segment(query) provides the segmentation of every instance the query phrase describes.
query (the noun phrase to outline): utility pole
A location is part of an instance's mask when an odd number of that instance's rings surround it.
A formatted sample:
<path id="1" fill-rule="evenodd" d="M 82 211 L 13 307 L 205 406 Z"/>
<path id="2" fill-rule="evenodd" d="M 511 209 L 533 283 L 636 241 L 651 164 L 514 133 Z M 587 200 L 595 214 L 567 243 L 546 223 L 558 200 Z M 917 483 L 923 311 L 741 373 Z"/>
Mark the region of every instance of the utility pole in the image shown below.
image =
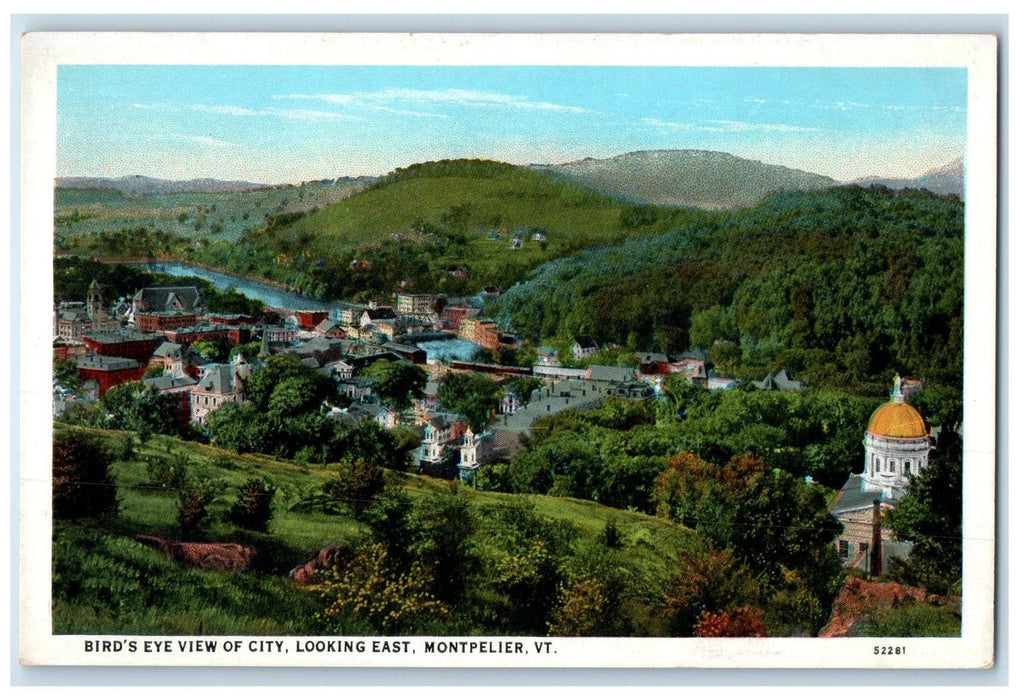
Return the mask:
<path id="1" fill-rule="evenodd" d="M 870 559 L 871 565 L 871 576 L 879 576 L 882 574 L 882 551 L 881 528 L 880 521 L 881 517 L 880 500 L 876 499 L 873 502 L 872 531 L 872 538 Z"/>

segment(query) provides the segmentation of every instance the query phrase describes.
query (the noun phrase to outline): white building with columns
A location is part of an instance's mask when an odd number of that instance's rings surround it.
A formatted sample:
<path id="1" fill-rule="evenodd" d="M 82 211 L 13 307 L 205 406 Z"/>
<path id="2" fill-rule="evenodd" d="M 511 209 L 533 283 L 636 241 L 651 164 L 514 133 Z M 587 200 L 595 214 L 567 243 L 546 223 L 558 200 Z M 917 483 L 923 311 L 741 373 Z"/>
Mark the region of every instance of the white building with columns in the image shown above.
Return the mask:
<path id="1" fill-rule="evenodd" d="M 843 525 L 843 532 L 837 544 L 843 564 L 877 574 L 881 573 L 887 559 L 908 557 L 910 543 L 896 541 L 893 535 L 881 522 L 881 514 L 893 508 L 908 491 L 911 481 L 927 468 L 932 445 L 931 434 L 918 410 L 904 400 L 901 380 L 897 377 L 891 400 L 879 407 L 871 416 L 864 437 L 865 456 L 862 473 L 851 475 L 830 509 L 830 513 Z"/>

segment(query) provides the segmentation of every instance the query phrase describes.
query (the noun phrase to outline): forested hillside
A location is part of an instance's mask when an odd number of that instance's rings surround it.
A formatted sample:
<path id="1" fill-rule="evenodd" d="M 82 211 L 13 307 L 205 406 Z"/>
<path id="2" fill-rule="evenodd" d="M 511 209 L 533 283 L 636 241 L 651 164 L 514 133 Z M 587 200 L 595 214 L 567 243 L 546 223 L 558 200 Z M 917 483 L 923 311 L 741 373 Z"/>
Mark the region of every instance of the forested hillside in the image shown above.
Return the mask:
<path id="1" fill-rule="evenodd" d="M 862 388 L 871 381 L 885 387 L 890 371 L 961 385 L 962 363 L 964 226 L 962 202 L 921 192 L 893 192 L 884 188 L 843 187 L 821 192 L 778 194 L 753 208 L 701 217 L 659 237 L 629 240 L 621 245 L 591 250 L 543 265 L 528 281 L 512 288 L 496 303 L 495 315 L 519 334 L 532 340 L 590 335 L 602 343 L 676 351 L 690 347 L 704 348 L 719 371 L 757 378 L 784 366 L 816 385 Z"/>

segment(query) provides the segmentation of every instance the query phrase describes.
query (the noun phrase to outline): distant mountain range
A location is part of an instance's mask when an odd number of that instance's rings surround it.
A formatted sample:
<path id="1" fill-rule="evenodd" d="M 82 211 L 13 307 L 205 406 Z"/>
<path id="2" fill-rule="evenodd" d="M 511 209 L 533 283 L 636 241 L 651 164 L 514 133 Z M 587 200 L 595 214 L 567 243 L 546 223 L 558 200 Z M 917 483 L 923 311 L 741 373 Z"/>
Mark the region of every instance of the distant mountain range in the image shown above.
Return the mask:
<path id="1" fill-rule="evenodd" d="M 917 178 L 905 178 L 895 179 L 876 177 L 863 178 L 854 182 L 863 186 L 876 185 L 882 185 L 894 189 L 926 189 L 936 194 L 964 197 L 965 173 L 964 160 L 960 157 L 943 166 L 931 170 Z"/>
<path id="2" fill-rule="evenodd" d="M 271 188 L 270 185 L 240 181 L 226 181 L 206 178 L 181 181 L 154 178 L 138 175 L 115 178 L 95 177 L 70 177 L 56 178 L 55 187 L 71 189 L 112 189 L 130 197 L 166 194 L 193 193 L 214 193 L 247 191 Z"/>
<path id="3" fill-rule="evenodd" d="M 605 159 L 590 158 L 558 165 L 534 165 L 533 168 L 558 174 L 610 196 L 622 197 L 636 202 L 656 205 L 691 207 L 714 210 L 736 208 L 754 205 L 766 196 L 780 190 L 820 190 L 841 184 L 834 179 L 812 173 L 740 158 L 727 153 L 701 150 L 655 150 L 628 153 Z"/>
<path id="4" fill-rule="evenodd" d="M 561 164 L 532 164 L 529 169 L 553 174 L 606 195 L 641 204 L 721 210 L 751 206 L 777 191 L 818 190 L 843 184 L 882 185 L 894 189 L 926 189 L 936 194 L 964 196 L 964 164 L 961 157 L 916 179 L 896 179 L 876 176 L 845 183 L 817 174 L 739 157 L 727 153 L 701 150 L 652 150 L 631 152 L 603 159 L 590 158 Z M 114 190 L 130 197 L 166 194 L 243 192 L 283 187 L 242 181 L 225 181 L 205 178 L 184 181 L 168 180 L 135 175 L 120 178 L 74 177 L 56 178 L 57 188 Z M 354 186 L 352 193 L 374 182 L 377 178 L 361 177 L 319 181 L 327 185 L 348 184 Z"/>

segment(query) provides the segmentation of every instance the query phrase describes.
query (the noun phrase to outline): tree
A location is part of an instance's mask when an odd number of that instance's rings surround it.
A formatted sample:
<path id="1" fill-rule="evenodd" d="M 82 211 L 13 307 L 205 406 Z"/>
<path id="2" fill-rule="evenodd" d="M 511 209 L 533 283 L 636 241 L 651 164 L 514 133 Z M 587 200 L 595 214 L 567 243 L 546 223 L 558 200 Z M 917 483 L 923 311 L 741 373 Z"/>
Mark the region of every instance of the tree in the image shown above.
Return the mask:
<path id="1" fill-rule="evenodd" d="M 435 597 L 440 601 L 454 605 L 464 598 L 468 584 L 479 570 L 479 560 L 474 547 L 472 537 L 476 528 L 476 522 L 468 500 L 462 495 L 453 490 L 447 493 L 432 494 L 420 503 L 414 511 L 412 525 L 418 533 L 412 552 L 433 577 L 432 586 Z"/>
<path id="2" fill-rule="evenodd" d="M 56 434 L 53 442 L 52 485 L 53 508 L 55 517 L 69 519 L 110 515 L 117 510 L 116 487 L 110 471 L 111 459 L 106 447 L 97 440 L 79 433 L 68 432 Z"/>
<path id="3" fill-rule="evenodd" d="M 594 636 L 605 636 L 605 620 L 608 616 L 609 599 L 600 580 L 588 579 L 576 582 L 562 589 L 558 605 L 553 614 L 549 627 L 550 636 L 569 637 Z"/>
<path id="4" fill-rule="evenodd" d="M 491 378 L 475 373 L 450 373 L 443 381 L 439 388 L 439 402 L 445 410 L 463 415 L 467 420 L 472 430 L 477 433 L 483 431 L 498 407 L 503 395 L 503 390 L 500 384 Z"/>
<path id="5" fill-rule="evenodd" d="M 403 471 L 409 467 L 406 444 L 401 439 L 399 435 L 385 429 L 373 421 L 366 421 L 354 427 L 337 424 L 332 438 L 329 444 L 330 458 L 337 461 L 361 461 L 394 470 Z"/>
<path id="6" fill-rule="evenodd" d="M 328 497 L 347 503 L 354 512 L 360 514 L 372 505 L 385 488 L 385 475 L 381 467 L 376 464 L 359 460 L 348 460 L 339 464 L 337 470 L 337 478 L 328 482 L 323 486 L 323 490 Z"/>
<path id="7" fill-rule="evenodd" d="M 266 532 L 272 515 L 271 504 L 276 491 L 275 487 L 261 480 L 251 479 L 240 488 L 238 500 L 229 512 L 230 520 L 240 527 L 251 530 L 262 532 Z"/>
<path id="8" fill-rule="evenodd" d="M 330 417 L 321 410 L 322 404 L 336 399 L 338 390 L 331 378 L 301 364 L 297 356 L 285 354 L 272 357 L 250 377 L 246 386 L 248 402 L 243 405 L 228 403 L 210 414 L 208 428 L 214 442 L 239 451 L 249 451 L 289 458 L 308 446 L 312 457 L 323 460 L 328 457 L 327 449 L 333 439 L 335 427 Z"/>
<path id="9" fill-rule="evenodd" d="M 366 369 L 362 375 L 374 380 L 373 386 L 375 393 L 386 407 L 396 411 L 403 411 L 410 407 L 415 399 L 423 397 L 423 390 L 428 378 L 424 370 L 419 366 L 404 362 L 393 362 L 386 360 L 378 360 Z"/>
<path id="10" fill-rule="evenodd" d="M 231 346 L 229 342 L 223 339 L 198 340 L 191 344 L 191 348 L 213 362 L 224 362 L 229 358 Z"/>
<path id="11" fill-rule="evenodd" d="M 737 343 L 739 339 L 738 331 L 730 311 L 720 306 L 714 306 L 695 314 L 691 317 L 690 334 L 690 343 L 694 347 L 706 350 L 712 347 L 716 342 Z"/>
<path id="12" fill-rule="evenodd" d="M 962 579 L 962 476 L 961 439 L 952 431 L 943 431 L 936 451 L 932 454 L 928 468 L 913 481 L 907 494 L 885 517 L 886 523 L 895 533 L 898 539 L 912 542 L 913 546 L 909 559 L 894 566 L 891 574 L 909 584 L 920 586 L 934 593 L 945 594 L 953 590 Z"/>
<path id="13" fill-rule="evenodd" d="M 186 489 L 179 492 L 178 497 L 178 521 L 182 539 L 194 539 L 200 536 L 204 528 L 205 521 L 208 515 L 208 506 L 212 500 L 211 494 L 199 489 Z"/>
<path id="14" fill-rule="evenodd" d="M 73 391 L 81 391 L 82 383 L 79 377 L 79 369 L 77 365 L 73 360 L 67 359 L 55 358 L 53 371 L 55 379 L 66 386 Z"/>
<path id="15" fill-rule="evenodd" d="M 328 377 L 302 364 L 296 355 L 288 353 L 270 357 L 265 364 L 253 373 L 246 385 L 247 400 L 260 412 L 269 411 L 274 393 L 282 384 L 284 396 L 276 400 L 272 407 L 278 412 L 294 413 L 299 411 L 287 410 L 286 399 L 292 399 L 300 402 L 299 410 L 317 410 L 322 401 L 333 399 L 337 392 L 336 384 Z M 289 379 L 298 379 L 294 382 L 284 383 Z"/>
<path id="16" fill-rule="evenodd" d="M 106 414 L 105 427 L 142 433 L 155 433 L 169 435 L 179 435 L 186 431 L 188 426 L 177 419 L 175 400 L 171 397 L 160 393 L 157 389 L 145 387 L 141 382 L 128 382 L 110 388 L 101 398 L 100 404 Z"/>
<path id="17" fill-rule="evenodd" d="M 756 605 L 762 600 L 762 585 L 748 566 L 737 559 L 731 550 L 720 550 L 705 542 L 705 547 L 684 553 L 680 559 L 678 572 L 673 576 L 666 589 L 664 614 L 667 624 L 668 633 L 675 636 L 692 636 L 704 615 L 727 609 Z"/>

